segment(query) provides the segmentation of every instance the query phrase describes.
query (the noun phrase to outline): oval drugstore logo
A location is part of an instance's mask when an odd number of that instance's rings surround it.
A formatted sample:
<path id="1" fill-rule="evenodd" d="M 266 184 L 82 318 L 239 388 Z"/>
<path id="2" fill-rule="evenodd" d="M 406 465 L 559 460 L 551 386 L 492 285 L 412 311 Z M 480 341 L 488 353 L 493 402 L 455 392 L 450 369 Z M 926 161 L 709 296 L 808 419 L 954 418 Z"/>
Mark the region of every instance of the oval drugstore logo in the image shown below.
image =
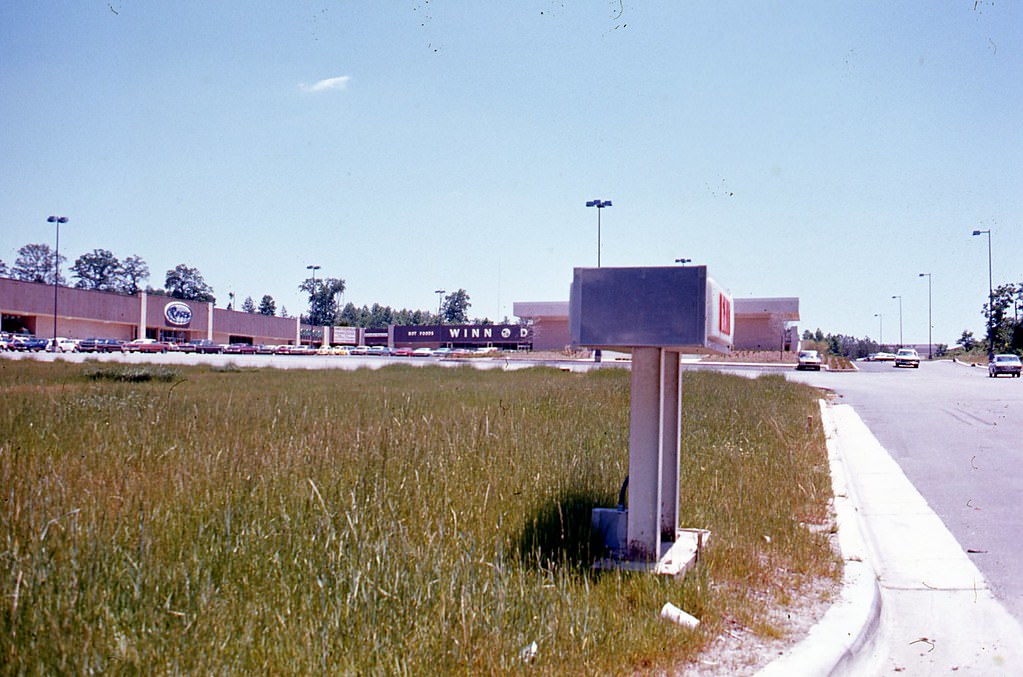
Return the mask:
<path id="1" fill-rule="evenodd" d="M 166 304 L 164 310 L 164 315 L 168 323 L 179 326 L 188 325 L 192 318 L 192 309 L 187 305 L 180 302 L 173 302 Z"/>

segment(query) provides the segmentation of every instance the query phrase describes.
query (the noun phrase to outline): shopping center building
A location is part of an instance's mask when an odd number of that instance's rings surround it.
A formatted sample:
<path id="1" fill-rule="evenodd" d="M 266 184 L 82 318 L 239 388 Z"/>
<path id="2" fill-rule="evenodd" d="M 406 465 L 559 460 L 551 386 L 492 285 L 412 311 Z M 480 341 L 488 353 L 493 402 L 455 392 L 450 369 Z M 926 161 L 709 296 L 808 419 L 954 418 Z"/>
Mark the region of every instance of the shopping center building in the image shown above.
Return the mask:
<path id="1" fill-rule="evenodd" d="M 27 333 L 46 338 L 54 335 L 76 339 L 95 337 L 113 338 L 125 341 L 144 338 L 182 342 L 207 338 L 217 343 L 294 344 L 299 342 L 300 327 L 298 318 L 283 318 L 217 308 L 210 302 L 198 302 L 143 292 L 134 295 L 81 289 L 0 278 L 0 312 L 2 316 L 2 330 L 14 333 Z"/>
<path id="2" fill-rule="evenodd" d="M 793 324 L 799 321 L 799 299 L 795 297 L 776 298 L 734 298 L 734 343 L 731 350 L 776 351 L 787 352 L 799 349 L 798 325 Z M 534 350 L 564 350 L 570 347 L 569 301 L 542 301 L 538 302 L 514 302 L 513 313 L 532 327 L 532 344 Z"/>
<path id="3" fill-rule="evenodd" d="M 213 303 L 185 300 L 144 292 L 134 295 L 71 288 L 53 285 L 0 278 L 0 309 L 3 331 L 30 334 L 46 338 L 56 335 L 76 339 L 99 337 L 131 340 L 142 337 L 181 342 L 205 338 L 217 343 L 275 344 L 322 343 L 322 336 L 329 336 L 331 344 L 352 345 L 364 344 L 409 347 L 493 347 L 509 350 L 564 350 L 571 345 L 568 301 L 515 302 L 513 310 L 521 324 L 507 325 L 441 325 L 426 327 L 388 327 L 369 329 L 346 327 L 315 328 L 300 324 L 299 318 L 284 318 L 213 307 Z M 798 350 L 799 298 L 734 298 L 734 350 Z"/>

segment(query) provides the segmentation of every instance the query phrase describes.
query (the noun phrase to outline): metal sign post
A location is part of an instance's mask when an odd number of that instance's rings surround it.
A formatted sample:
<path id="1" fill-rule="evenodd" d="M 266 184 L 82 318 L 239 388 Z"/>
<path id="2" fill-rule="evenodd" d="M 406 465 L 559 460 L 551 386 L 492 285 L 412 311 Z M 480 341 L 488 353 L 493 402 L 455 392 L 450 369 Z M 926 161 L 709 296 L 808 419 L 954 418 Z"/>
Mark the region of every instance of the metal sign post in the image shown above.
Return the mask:
<path id="1" fill-rule="evenodd" d="M 574 345 L 632 352 L 629 454 L 628 503 L 627 510 L 595 509 L 592 523 L 601 531 L 611 555 L 597 565 L 677 574 L 685 572 L 710 534 L 702 529 L 679 529 L 681 390 L 680 354 L 729 350 L 732 331 L 732 299 L 707 275 L 705 267 L 684 268 L 629 268 L 575 269 L 570 302 L 570 324 Z"/>

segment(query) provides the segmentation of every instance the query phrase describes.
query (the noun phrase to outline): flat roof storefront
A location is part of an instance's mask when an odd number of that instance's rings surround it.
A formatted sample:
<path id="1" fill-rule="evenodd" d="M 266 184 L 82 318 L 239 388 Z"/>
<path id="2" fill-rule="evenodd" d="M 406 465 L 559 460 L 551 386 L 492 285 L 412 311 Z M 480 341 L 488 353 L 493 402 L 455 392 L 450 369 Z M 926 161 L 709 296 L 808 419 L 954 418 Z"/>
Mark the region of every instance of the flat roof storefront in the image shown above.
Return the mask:
<path id="1" fill-rule="evenodd" d="M 45 338 L 55 335 L 76 339 L 100 337 L 128 340 L 145 337 L 182 342 L 199 339 L 209 339 L 219 343 L 297 343 L 299 339 L 299 319 L 269 316 L 217 308 L 210 302 L 198 302 L 143 292 L 134 295 L 57 286 L 55 307 L 54 285 L 0 278 L 0 314 L 3 331 L 30 333 Z"/>

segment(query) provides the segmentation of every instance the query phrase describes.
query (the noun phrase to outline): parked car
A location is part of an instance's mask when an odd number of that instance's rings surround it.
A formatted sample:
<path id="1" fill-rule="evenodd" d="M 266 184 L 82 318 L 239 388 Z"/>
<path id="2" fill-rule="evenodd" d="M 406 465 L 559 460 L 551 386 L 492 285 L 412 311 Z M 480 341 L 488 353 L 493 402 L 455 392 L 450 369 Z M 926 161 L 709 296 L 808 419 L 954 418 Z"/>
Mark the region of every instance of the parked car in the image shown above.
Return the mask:
<path id="1" fill-rule="evenodd" d="M 451 348 L 441 347 L 432 351 L 432 356 L 440 358 L 443 358 L 451 356 L 453 352 Z"/>
<path id="2" fill-rule="evenodd" d="M 993 378 L 1003 374 L 1007 374 L 1019 378 L 1023 369 L 1023 364 L 1018 356 L 1011 354 L 998 354 L 993 357 L 988 366 L 989 377 Z"/>
<path id="3" fill-rule="evenodd" d="M 47 348 L 49 341 L 44 338 L 40 338 L 29 335 L 15 335 L 10 344 L 12 350 L 26 352 L 38 352 Z"/>
<path id="4" fill-rule="evenodd" d="M 364 345 L 360 345 L 353 348 L 349 351 L 351 355 L 367 355 L 369 352 L 369 347 Z"/>
<path id="5" fill-rule="evenodd" d="M 256 350 L 255 345 L 248 343 L 232 343 L 224 346 L 222 352 L 225 354 L 255 354 Z"/>
<path id="6" fill-rule="evenodd" d="M 371 346 L 368 350 L 367 355 L 374 356 L 388 356 L 392 354 L 389 348 L 385 346 Z"/>
<path id="7" fill-rule="evenodd" d="M 184 353 L 196 353 L 196 347 L 193 342 L 180 342 L 178 343 L 174 343 L 175 349 L 176 351 Z"/>
<path id="8" fill-rule="evenodd" d="M 796 367 L 797 370 L 813 370 L 820 371 L 822 362 L 817 350 L 804 350 L 799 352 L 798 357 L 798 361 Z"/>
<path id="9" fill-rule="evenodd" d="M 900 348 L 897 352 L 894 358 L 894 367 L 904 367 L 919 368 L 920 358 L 916 350 L 911 348 Z"/>
<path id="10" fill-rule="evenodd" d="M 223 346 L 209 339 L 196 339 L 188 342 L 189 350 L 198 354 L 220 354 L 223 350 Z"/>
<path id="11" fill-rule="evenodd" d="M 396 347 L 391 351 L 391 355 L 395 356 L 399 356 L 410 357 L 413 355 L 413 349 L 406 347 Z"/>
<path id="12" fill-rule="evenodd" d="M 123 350 L 126 352 L 151 353 L 166 353 L 170 349 L 168 344 L 164 342 L 149 338 L 140 338 L 123 344 Z"/>
<path id="13" fill-rule="evenodd" d="M 414 357 L 429 357 L 433 355 L 433 351 L 427 347 L 420 347 L 413 350 L 412 355 Z"/>
<path id="14" fill-rule="evenodd" d="M 57 337 L 56 342 L 56 348 L 55 352 L 78 352 L 78 342 L 77 340 L 64 337 Z M 48 341 L 47 350 L 54 351 L 53 340 Z"/>
<path id="15" fill-rule="evenodd" d="M 121 340 L 110 338 L 87 338 L 80 341 L 78 346 L 79 352 L 123 352 L 123 344 Z"/>

